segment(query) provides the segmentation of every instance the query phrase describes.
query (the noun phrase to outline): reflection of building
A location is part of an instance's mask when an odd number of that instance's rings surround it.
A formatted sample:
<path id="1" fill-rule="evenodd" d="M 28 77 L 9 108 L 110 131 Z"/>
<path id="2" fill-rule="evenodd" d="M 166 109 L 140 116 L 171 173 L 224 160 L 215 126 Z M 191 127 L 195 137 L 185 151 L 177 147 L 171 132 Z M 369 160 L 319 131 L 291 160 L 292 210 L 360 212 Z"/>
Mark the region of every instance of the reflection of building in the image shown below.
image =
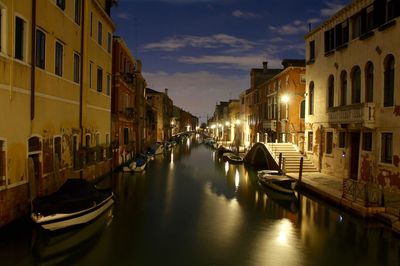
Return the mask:
<path id="1" fill-rule="evenodd" d="M 378 183 L 385 186 L 400 187 L 399 170 L 400 146 L 395 144 L 400 142 L 400 114 L 399 110 L 400 98 L 397 92 L 400 85 L 399 73 L 396 69 L 396 61 L 400 59 L 400 27 L 398 23 L 399 10 L 398 1 L 385 0 L 379 1 L 354 1 L 320 26 L 306 36 L 307 52 L 307 69 L 306 73 L 307 85 L 306 110 L 306 139 L 308 155 L 322 172 L 331 174 L 343 178 L 349 178 Z"/>
<path id="2" fill-rule="evenodd" d="M 160 92 L 147 88 L 146 91 L 146 97 L 149 104 L 156 110 L 157 124 L 156 129 L 157 135 L 157 141 L 164 141 L 170 139 L 172 132 L 171 124 L 171 120 L 173 116 L 173 104 L 172 100 L 168 96 L 168 91 L 166 88 L 164 93 Z"/>
<path id="3" fill-rule="evenodd" d="M 110 169 L 110 134 L 112 39 L 114 25 L 110 17 L 111 1 L 8 1 L 0 3 L 1 21 L 0 43 L 2 70 L 0 74 L 0 119 L 8 122 L 0 124 L 0 197 L 3 201 L 0 205 L 0 225 L 5 224 L 28 210 L 28 158 L 33 162 L 33 175 L 38 195 L 47 194 L 55 190 L 62 179 L 69 177 L 93 178 L 107 173 Z"/>

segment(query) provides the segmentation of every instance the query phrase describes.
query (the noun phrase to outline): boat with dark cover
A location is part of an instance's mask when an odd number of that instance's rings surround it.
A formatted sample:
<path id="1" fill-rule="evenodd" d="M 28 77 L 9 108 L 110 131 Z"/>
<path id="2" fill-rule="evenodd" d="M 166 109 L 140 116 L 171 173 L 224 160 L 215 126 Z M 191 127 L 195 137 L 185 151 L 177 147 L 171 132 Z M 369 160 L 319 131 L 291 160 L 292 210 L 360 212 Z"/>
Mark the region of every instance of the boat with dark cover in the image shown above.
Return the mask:
<path id="1" fill-rule="evenodd" d="M 83 179 L 68 179 L 54 194 L 34 199 L 32 203 L 32 212 L 31 217 L 33 221 L 44 228 L 52 231 L 80 224 L 86 223 L 94 219 L 110 207 L 114 203 L 113 196 L 113 192 L 109 189 L 98 189 L 91 183 Z"/>

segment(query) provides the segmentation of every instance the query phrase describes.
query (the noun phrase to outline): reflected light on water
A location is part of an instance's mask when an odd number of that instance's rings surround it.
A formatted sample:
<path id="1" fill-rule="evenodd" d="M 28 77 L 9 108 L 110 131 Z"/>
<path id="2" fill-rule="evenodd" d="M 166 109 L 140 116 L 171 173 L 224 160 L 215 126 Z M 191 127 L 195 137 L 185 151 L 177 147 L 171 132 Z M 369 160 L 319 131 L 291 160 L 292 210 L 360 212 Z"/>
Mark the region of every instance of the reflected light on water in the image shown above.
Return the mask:
<path id="1" fill-rule="evenodd" d="M 285 246 L 287 246 L 288 242 L 288 235 L 291 231 L 292 228 L 291 227 L 292 225 L 288 220 L 284 219 L 278 224 L 279 229 L 278 229 L 279 231 L 277 239 L 277 243 L 280 245 Z"/>
<path id="2" fill-rule="evenodd" d="M 191 142 L 190 143 L 190 138 L 188 138 L 186 144 L 186 145 L 189 150 L 190 146 Z"/>
<path id="3" fill-rule="evenodd" d="M 229 164 L 227 161 L 225 164 L 225 174 L 227 174 L 229 170 Z"/>
<path id="4" fill-rule="evenodd" d="M 240 178 L 238 169 L 236 169 L 235 178 L 235 184 L 236 192 L 239 186 Z"/>

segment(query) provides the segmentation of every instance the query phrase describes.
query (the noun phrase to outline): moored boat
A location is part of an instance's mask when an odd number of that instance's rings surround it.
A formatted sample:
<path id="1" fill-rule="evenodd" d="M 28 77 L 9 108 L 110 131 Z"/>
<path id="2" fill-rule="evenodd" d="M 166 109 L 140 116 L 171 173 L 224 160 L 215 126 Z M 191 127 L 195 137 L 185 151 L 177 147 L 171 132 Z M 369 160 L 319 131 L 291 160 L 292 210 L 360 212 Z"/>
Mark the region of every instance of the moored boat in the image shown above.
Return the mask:
<path id="1" fill-rule="evenodd" d="M 60 188 L 60 189 L 53 194 L 35 199 L 32 203 L 32 210 L 31 217 L 33 221 L 45 229 L 51 230 L 52 231 L 64 228 L 89 222 L 94 219 L 114 204 L 113 196 L 113 192 L 109 189 L 100 190 L 86 180 L 82 179 L 68 179 Z"/>
<path id="2" fill-rule="evenodd" d="M 233 153 L 229 152 L 225 153 L 222 156 L 223 159 L 228 161 L 229 163 L 234 164 L 239 164 L 243 163 L 243 158 L 242 158 L 239 156 Z"/>
<path id="3" fill-rule="evenodd" d="M 294 194 L 294 189 L 296 185 L 297 182 L 295 180 L 284 175 L 279 171 L 273 170 L 264 170 L 258 172 L 258 176 L 260 184 L 264 186 L 268 187 L 276 191 L 287 194 Z"/>

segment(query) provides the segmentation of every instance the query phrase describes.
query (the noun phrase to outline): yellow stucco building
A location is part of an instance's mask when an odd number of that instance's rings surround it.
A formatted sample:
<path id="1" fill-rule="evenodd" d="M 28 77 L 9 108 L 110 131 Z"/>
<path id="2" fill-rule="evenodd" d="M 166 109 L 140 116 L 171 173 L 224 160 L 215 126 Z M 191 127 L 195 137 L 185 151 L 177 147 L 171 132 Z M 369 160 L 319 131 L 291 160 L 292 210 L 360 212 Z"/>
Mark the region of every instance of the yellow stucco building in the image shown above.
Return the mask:
<path id="1" fill-rule="evenodd" d="M 64 179 L 70 177 L 82 177 L 90 179 L 106 174 L 110 169 L 111 164 L 109 159 L 111 95 L 112 35 L 115 28 L 110 16 L 112 1 L 98 0 L 77 0 L 73 1 L 57 0 L 18 0 L 12 1 L 0 0 L 1 13 L 0 92 L 0 167 L 0 226 L 27 212 L 29 191 L 28 162 L 31 158 L 34 164 L 34 177 L 31 183 L 39 195 L 47 194 L 55 190 Z"/>

